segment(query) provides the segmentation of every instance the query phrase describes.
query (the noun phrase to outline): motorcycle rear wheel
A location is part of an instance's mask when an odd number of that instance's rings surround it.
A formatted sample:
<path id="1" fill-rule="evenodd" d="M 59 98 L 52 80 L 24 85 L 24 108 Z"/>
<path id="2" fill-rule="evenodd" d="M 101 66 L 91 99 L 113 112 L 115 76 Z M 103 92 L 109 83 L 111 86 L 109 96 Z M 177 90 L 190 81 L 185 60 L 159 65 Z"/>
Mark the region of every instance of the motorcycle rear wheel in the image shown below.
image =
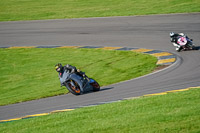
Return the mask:
<path id="1" fill-rule="evenodd" d="M 198 49 L 194 46 L 192 46 L 192 50 L 196 50 Z"/>
<path id="2" fill-rule="evenodd" d="M 97 82 L 93 79 L 91 79 L 95 81 L 89 84 L 93 87 L 93 91 L 99 91 L 100 89 L 100 85 L 97 83 L 99 82 Z"/>

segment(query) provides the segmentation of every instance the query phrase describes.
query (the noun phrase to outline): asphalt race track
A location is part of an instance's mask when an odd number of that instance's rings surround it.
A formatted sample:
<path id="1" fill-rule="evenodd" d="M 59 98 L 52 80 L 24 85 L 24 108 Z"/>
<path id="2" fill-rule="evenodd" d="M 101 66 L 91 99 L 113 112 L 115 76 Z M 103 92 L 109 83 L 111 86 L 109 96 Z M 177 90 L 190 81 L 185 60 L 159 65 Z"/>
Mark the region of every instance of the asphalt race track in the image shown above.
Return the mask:
<path id="1" fill-rule="evenodd" d="M 55 20 L 33 21 L 4 22 L 0 22 L 0 47 L 21 46 L 102 46 L 117 47 L 144 48 L 161 50 L 173 53 L 177 55 L 177 60 L 175 63 L 161 71 L 135 79 L 103 87 L 101 91 L 94 93 L 90 93 L 79 96 L 75 96 L 71 94 L 64 95 L 26 102 L 5 106 L 0 106 L 0 120 L 4 120 L 29 115 L 49 112 L 54 110 L 67 109 L 103 103 L 131 97 L 143 96 L 141 95 L 163 92 L 171 90 L 183 89 L 190 87 L 200 86 L 200 50 L 190 51 L 184 51 L 179 53 L 175 51 L 175 47 L 171 46 L 169 35 L 170 31 L 185 33 L 194 40 L 197 47 L 200 47 L 200 13 L 194 13 L 192 14 L 155 15 L 147 16 L 115 17 L 107 18 L 95 18 L 77 19 Z"/>

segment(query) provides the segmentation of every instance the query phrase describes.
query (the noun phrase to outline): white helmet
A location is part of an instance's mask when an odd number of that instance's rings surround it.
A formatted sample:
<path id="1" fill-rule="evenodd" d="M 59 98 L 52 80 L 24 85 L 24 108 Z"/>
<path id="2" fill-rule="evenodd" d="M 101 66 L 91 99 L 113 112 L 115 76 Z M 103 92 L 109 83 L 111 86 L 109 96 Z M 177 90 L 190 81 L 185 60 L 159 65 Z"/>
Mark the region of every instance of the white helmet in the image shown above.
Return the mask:
<path id="1" fill-rule="evenodd" d="M 170 32 L 170 35 L 171 37 L 174 36 L 175 33 L 174 32 Z"/>

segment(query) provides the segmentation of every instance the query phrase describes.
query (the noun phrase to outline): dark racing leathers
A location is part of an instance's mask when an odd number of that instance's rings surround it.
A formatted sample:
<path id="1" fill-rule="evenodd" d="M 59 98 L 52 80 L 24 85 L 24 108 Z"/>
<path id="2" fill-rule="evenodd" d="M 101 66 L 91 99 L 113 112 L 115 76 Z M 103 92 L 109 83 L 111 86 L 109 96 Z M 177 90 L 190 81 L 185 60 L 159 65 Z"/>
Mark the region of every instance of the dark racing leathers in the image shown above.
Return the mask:
<path id="1" fill-rule="evenodd" d="M 178 39 L 178 37 L 181 35 L 177 34 L 173 34 L 175 35 L 171 36 L 171 42 L 173 43 L 177 43 Z"/>
<path id="2" fill-rule="evenodd" d="M 70 72 L 71 73 L 75 73 L 80 76 L 84 78 L 88 78 L 87 77 L 84 72 L 80 71 L 77 71 L 76 67 L 74 66 L 72 66 L 68 64 L 66 65 L 63 67 L 62 67 L 60 72 L 59 73 L 59 78 L 61 78 L 63 73 L 64 73 L 65 70 Z M 63 84 L 60 85 L 63 86 Z"/>

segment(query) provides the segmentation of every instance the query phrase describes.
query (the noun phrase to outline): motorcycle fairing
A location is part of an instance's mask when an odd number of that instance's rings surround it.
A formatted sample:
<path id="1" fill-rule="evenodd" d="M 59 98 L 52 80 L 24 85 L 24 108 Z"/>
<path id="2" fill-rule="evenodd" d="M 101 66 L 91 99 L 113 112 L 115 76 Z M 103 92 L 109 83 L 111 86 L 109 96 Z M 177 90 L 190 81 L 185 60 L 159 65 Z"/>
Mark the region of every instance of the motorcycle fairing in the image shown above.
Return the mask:
<path id="1" fill-rule="evenodd" d="M 178 37 L 177 43 L 182 46 L 186 45 L 187 44 L 187 40 L 186 37 L 180 37 L 179 39 Z"/>
<path id="2" fill-rule="evenodd" d="M 84 79 L 80 76 L 76 74 L 71 74 L 69 78 L 77 82 L 80 86 L 81 91 L 84 92 L 92 91 L 93 89 L 93 87 L 88 83 L 90 82 L 83 83 Z"/>

